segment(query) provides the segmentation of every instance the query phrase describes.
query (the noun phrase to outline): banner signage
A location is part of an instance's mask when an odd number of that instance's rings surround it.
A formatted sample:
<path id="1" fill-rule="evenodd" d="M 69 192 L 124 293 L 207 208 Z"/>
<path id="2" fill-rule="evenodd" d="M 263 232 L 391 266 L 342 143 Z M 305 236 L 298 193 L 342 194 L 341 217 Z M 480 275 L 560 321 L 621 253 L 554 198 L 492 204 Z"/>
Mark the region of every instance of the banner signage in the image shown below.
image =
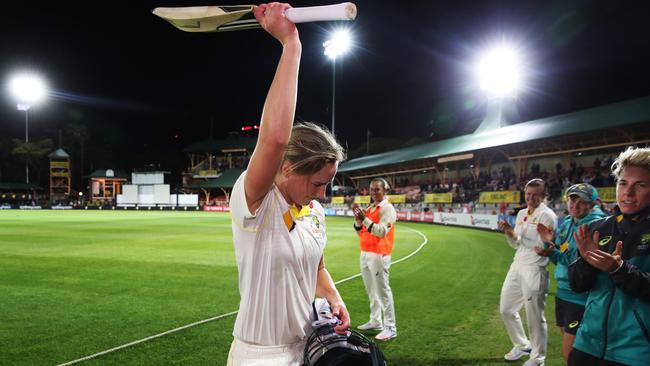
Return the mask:
<path id="1" fill-rule="evenodd" d="M 370 196 L 355 196 L 354 201 L 354 203 L 361 204 L 370 204 L 371 200 Z"/>
<path id="2" fill-rule="evenodd" d="M 203 209 L 203 211 L 210 212 L 228 212 L 230 211 L 229 206 L 204 206 Z"/>
<path id="3" fill-rule="evenodd" d="M 424 199 L 424 203 L 452 203 L 452 194 L 453 193 L 450 192 L 446 193 L 431 193 L 425 194 Z"/>
<path id="4" fill-rule="evenodd" d="M 503 203 L 501 202 L 510 203 L 520 203 L 520 191 L 495 191 L 487 192 L 480 192 L 479 201 L 481 203 Z"/>
<path id="5" fill-rule="evenodd" d="M 405 203 L 406 201 L 406 195 L 402 194 L 398 194 L 400 195 L 386 195 L 387 198 L 390 203 Z"/>
<path id="6" fill-rule="evenodd" d="M 421 222 L 470 227 L 485 229 L 496 230 L 498 229 L 498 216 L 496 215 L 475 214 L 428 212 L 416 212 L 398 211 L 397 216 L 399 221 L 408 221 Z"/>
<path id="7" fill-rule="evenodd" d="M 606 202 L 616 202 L 616 187 L 599 187 L 597 188 L 601 201 Z"/>

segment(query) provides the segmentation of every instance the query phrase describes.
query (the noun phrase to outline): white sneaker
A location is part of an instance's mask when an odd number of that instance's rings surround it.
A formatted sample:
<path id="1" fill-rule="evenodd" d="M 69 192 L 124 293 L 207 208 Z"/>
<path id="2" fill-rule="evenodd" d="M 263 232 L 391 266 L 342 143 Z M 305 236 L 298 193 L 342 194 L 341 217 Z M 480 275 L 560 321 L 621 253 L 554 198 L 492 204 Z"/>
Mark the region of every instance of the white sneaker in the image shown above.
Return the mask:
<path id="1" fill-rule="evenodd" d="M 518 360 L 524 356 L 529 355 L 531 351 L 531 349 L 530 348 L 526 348 L 522 349 L 518 347 L 514 346 L 511 351 L 504 355 L 504 359 L 507 361 L 514 361 Z"/>
<path id="2" fill-rule="evenodd" d="M 383 328 L 381 324 L 370 321 L 368 322 L 363 324 L 357 327 L 357 329 L 362 330 L 380 330 Z"/>
<path id="3" fill-rule="evenodd" d="M 530 359 L 524 363 L 523 366 L 544 366 L 544 362 L 540 363 L 537 361 L 533 359 Z"/>
<path id="4" fill-rule="evenodd" d="M 397 335 L 396 329 L 392 328 L 386 328 L 380 332 L 376 337 L 375 335 L 375 339 L 382 341 L 387 341 L 396 337 Z"/>

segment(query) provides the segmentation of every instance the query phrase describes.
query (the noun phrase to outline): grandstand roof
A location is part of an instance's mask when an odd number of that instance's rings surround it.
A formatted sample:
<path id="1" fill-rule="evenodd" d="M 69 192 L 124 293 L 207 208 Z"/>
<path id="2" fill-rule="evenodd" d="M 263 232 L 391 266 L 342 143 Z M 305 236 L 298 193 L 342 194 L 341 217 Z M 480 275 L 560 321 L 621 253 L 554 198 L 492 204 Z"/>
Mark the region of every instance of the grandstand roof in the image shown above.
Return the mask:
<path id="1" fill-rule="evenodd" d="M 226 170 L 218 177 L 210 180 L 204 183 L 200 184 L 200 188 L 204 188 L 208 189 L 213 188 L 232 188 L 237 180 L 244 170 L 240 168 L 233 168 Z"/>
<path id="2" fill-rule="evenodd" d="M 191 153 L 206 153 L 204 152 L 220 153 L 230 149 L 248 149 L 252 150 L 255 146 L 257 140 L 256 136 L 252 137 L 248 136 L 246 137 L 238 137 L 216 140 L 210 139 L 197 142 L 190 145 L 183 149 L 184 152 Z"/>
<path id="3" fill-rule="evenodd" d="M 339 173 L 350 172 L 365 169 L 463 153 L 495 147 L 559 136 L 563 136 L 628 125 L 650 121 L 650 96 L 639 98 L 555 116 L 520 123 L 488 131 L 466 135 L 363 157 L 350 160 L 341 164 L 338 169 Z"/>

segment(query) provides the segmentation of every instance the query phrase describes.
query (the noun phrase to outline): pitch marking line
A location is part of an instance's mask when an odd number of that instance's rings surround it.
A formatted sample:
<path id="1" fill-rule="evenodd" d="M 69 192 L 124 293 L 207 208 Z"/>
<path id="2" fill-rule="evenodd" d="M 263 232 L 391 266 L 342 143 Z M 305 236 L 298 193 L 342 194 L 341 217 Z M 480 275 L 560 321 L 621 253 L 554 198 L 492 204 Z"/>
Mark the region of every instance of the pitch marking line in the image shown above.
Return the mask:
<path id="1" fill-rule="evenodd" d="M 151 336 L 125 344 L 71 361 L 57 365 L 58 366 L 66 366 L 71 365 L 88 360 L 132 346 L 151 340 L 173 333 L 193 327 L 198 325 L 228 317 L 237 314 L 238 311 L 231 311 L 233 312 L 226 313 L 210 318 L 202 320 L 189 324 Z M 421 232 L 417 230 L 405 226 L 403 227 L 410 230 L 420 235 L 423 239 L 423 241 L 418 248 L 406 256 L 391 263 L 396 264 L 405 260 L 417 254 L 428 242 L 428 238 Z M 335 282 L 337 285 L 351 280 L 361 276 L 361 273 L 345 278 Z"/>

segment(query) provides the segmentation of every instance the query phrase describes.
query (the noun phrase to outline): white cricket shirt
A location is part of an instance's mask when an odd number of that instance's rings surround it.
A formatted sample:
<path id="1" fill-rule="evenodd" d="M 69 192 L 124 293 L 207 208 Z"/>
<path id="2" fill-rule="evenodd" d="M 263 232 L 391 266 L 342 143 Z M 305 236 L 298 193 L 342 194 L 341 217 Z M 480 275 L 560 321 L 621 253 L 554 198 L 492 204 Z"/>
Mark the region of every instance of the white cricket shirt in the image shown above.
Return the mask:
<path id="1" fill-rule="evenodd" d="M 233 332 L 234 336 L 248 343 L 265 346 L 290 344 L 305 339 L 311 330 L 310 317 L 312 311 L 311 304 L 315 296 L 318 267 L 326 243 L 324 210 L 318 202 L 313 201 L 297 215 L 288 216 L 288 223 L 283 217 L 291 208 L 275 185 L 264 198 L 260 206 L 254 214 L 249 212 L 244 191 L 245 171 L 234 185 L 230 201 L 233 237 L 239 276 L 240 305 Z"/>
<path id="2" fill-rule="evenodd" d="M 520 210 L 517 214 L 514 230 L 517 240 L 513 240 L 506 234 L 506 239 L 511 246 L 517 250 L 513 261 L 518 264 L 546 266 L 549 260 L 548 257 L 540 256 L 532 249 L 536 246 L 540 248 L 544 248 L 544 244 L 541 240 L 537 231 L 537 224 L 541 223 L 547 227 L 554 231 L 556 226 L 557 218 L 556 214 L 543 203 L 541 203 L 530 215 L 527 208 Z"/>

